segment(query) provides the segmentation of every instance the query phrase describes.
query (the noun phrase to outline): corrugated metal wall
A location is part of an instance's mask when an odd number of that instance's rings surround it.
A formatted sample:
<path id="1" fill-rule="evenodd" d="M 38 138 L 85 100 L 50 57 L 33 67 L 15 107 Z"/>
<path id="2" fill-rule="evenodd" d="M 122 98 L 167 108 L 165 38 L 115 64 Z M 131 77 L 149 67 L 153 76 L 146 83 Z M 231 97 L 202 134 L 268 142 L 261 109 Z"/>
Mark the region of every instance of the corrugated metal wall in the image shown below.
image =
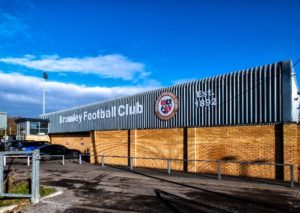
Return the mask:
<path id="1" fill-rule="evenodd" d="M 186 83 L 143 93 L 119 99 L 89 105 L 82 107 L 47 114 L 41 117 L 50 119 L 50 133 L 69 132 L 75 132 L 95 130 L 136 129 L 161 128 L 184 127 L 225 125 L 244 124 L 269 123 L 287 121 L 292 121 L 292 104 L 293 100 L 292 95 L 287 95 L 283 96 L 285 90 L 291 90 L 292 86 L 291 69 L 291 63 L 288 61 L 253 68 L 227 74 Z M 74 114 L 78 115 L 87 112 L 95 112 L 99 109 L 108 110 L 113 106 L 118 106 L 127 104 L 133 105 L 137 102 L 143 106 L 143 113 L 139 114 L 92 120 L 85 120 L 81 122 L 59 123 L 59 116 L 70 116 Z M 177 114 L 171 119 L 167 121 L 160 120 L 155 114 L 155 103 L 158 96 L 165 91 L 169 91 L 177 95 L 179 106 Z M 290 102 L 286 106 L 283 111 L 283 102 Z M 282 76 L 286 76 L 285 80 Z"/>

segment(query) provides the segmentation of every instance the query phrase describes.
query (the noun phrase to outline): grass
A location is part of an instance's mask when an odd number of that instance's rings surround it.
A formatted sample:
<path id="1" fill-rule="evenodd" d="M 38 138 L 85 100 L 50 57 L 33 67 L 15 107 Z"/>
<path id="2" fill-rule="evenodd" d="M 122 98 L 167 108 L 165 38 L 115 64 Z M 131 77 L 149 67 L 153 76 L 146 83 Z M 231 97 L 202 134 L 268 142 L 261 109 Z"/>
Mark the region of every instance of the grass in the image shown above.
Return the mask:
<path id="1" fill-rule="evenodd" d="M 29 194 L 30 192 L 30 186 L 28 182 L 27 181 L 23 181 L 13 185 L 9 191 L 9 193 L 20 194 Z M 0 197 L 0 207 L 11 205 L 27 203 L 30 201 L 28 198 L 16 198 Z M 40 196 L 42 197 L 46 196 L 55 192 L 56 190 L 53 188 L 48 187 L 40 186 Z"/>

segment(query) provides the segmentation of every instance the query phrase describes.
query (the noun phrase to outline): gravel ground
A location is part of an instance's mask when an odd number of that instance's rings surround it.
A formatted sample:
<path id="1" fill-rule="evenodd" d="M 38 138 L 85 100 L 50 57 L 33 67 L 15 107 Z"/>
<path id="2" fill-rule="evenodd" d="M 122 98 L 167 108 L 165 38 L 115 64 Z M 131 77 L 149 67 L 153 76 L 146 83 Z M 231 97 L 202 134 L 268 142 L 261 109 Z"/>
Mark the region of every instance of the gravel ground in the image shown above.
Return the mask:
<path id="1" fill-rule="evenodd" d="M 55 187 L 63 192 L 63 194 L 42 201 L 38 204 L 34 205 L 30 204 L 19 208 L 17 212 L 56 213 L 77 213 L 86 212 L 90 213 L 99 212 L 162 212 L 166 213 L 171 212 L 300 212 L 300 188 L 297 183 L 294 189 L 289 188 L 287 183 L 237 178 L 223 177 L 222 181 L 217 180 L 216 176 L 175 173 L 168 175 L 163 171 L 158 171 L 147 169 L 135 169 L 131 172 L 126 167 L 107 166 L 103 167 L 86 163 L 80 165 L 68 159 L 63 167 L 58 161 L 41 162 L 40 179 L 41 184 Z M 28 167 L 23 163 L 14 163 L 11 167 L 17 175 L 28 175 Z"/>

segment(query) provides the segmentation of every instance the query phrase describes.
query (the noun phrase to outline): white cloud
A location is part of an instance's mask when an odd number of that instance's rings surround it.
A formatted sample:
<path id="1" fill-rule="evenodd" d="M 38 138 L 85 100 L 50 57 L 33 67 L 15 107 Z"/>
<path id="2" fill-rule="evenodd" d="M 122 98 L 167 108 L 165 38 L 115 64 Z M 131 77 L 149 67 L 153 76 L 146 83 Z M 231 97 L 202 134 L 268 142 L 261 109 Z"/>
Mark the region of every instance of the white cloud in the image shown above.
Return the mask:
<path id="1" fill-rule="evenodd" d="M 28 29 L 29 29 L 28 25 L 27 25 L 20 20 L 19 18 L 10 14 L 4 13 L 2 14 L 0 14 L 0 36 L 8 38 L 15 36 L 19 34 L 25 35 L 25 36 L 29 37 Z"/>
<path id="2" fill-rule="evenodd" d="M 72 57 L 62 58 L 57 55 L 45 56 L 38 58 L 33 55 L 26 55 L 23 57 L 16 58 L 12 57 L 4 58 L 0 58 L 0 62 L 17 65 L 23 66 L 28 68 L 33 69 L 52 72 L 75 72 L 85 74 L 95 74 L 101 77 L 106 78 L 117 78 L 125 80 L 132 80 L 138 78 L 144 78 L 151 73 L 145 71 L 145 67 L 144 63 L 134 62 L 130 60 L 124 56 L 119 54 L 111 54 L 109 55 L 99 55 L 95 57 L 71 58 Z"/>
<path id="3" fill-rule="evenodd" d="M 107 99 L 130 95 L 152 89 L 157 87 L 157 82 L 153 81 L 146 85 L 136 86 L 104 87 L 90 87 L 82 85 L 52 81 L 47 81 L 46 106 L 46 111 L 49 112 L 59 110 L 91 103 Z M 8 73 L 0 72 L 0 111 L 7 111 L 10 116 L 14 116 L 19 115 L 27 117 L 37 116 L 37 115 L 41 114 L 42 108 L 41 104 L 42 102 L 42 92 L 43 80 L 40 78 L 30 76 L 26 76 L 18 73 Z"/>

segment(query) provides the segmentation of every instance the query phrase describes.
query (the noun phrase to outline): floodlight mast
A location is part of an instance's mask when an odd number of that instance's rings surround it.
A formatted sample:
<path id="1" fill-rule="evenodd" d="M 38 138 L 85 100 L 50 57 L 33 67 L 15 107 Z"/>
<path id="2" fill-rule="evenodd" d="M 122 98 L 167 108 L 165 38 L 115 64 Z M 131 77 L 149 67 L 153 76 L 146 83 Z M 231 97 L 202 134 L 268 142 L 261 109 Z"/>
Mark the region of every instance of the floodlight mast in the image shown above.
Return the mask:
<path id="1" fill-rule="evenodd" d="M 43 85 L 43 114 L 45 114 L 45 93 L 46 81 L 48 78 L 48 74 L 45 72 L 43 72 L 43 80 L 44 78 Z"/>

